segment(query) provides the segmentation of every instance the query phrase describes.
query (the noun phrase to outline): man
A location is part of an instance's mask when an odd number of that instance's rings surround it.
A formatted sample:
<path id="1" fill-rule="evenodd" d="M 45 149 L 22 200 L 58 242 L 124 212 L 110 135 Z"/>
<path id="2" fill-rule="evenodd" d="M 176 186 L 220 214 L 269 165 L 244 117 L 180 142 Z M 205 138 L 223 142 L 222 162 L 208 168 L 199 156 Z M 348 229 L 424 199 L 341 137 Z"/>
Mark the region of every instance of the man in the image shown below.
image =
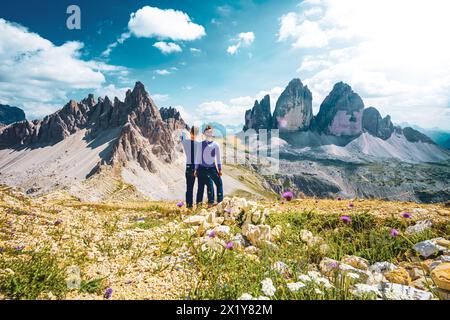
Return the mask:
<path id="1" fill-rule="evenodd" d="M 210 207 L 214 205 L 214 189 L 213 182 L 217 189 L 217 202 L 220 203 L 223 201 L 223 184 L 221 176 L 222 176 L 222 166 L 220 148 L 219 144 L 213 140 L 213 128 L 208 125 L 204 131 L 205 140 L 201 144 L 201 153 L 198 154 L 198 159 L 195 165 L 195 174 L 199 179 L 198 183 L 197 204 L 201 204 L 203 201 L 204 187 L 207 186 L 208 202 L 208 206 Z"/>
<path id="2" fill-rule="evenodd" d="M 186 139 L 183 132 L 181 137 L 181 141 L 186 157 L 186 170 L 185 174 L 186 178 L 186 204 L 187 208 L 192 209 L 193 205 L 193 191 L 195 183 L 196 178 L 195 174 L 195 162 L 197 158 L 197 153 L 201 152 L 201 146 L 200 142 L 196 141 L 196 136 L 198 135 L 199 129 L 193 125 L 190 131 L 190 139 Z"/>

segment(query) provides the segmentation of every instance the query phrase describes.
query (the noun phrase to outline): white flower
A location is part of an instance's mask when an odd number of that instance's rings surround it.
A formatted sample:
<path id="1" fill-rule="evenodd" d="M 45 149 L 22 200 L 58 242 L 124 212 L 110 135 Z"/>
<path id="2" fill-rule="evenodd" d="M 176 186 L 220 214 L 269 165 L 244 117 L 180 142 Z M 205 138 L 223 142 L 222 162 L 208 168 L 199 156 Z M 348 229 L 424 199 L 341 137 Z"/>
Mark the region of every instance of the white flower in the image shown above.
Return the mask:
<path id="1" fill-rule="evenodd" d="M 297 282 L 295 283 L 287 283 L 287 286 L 290 291 L 296 293 L 294 292 L 298 292 L 301 289 L 307 286 L 303 283 L 301 282 Z"/>
<path id="2" fill-rule="evenodd" d="M 350 272 L 346 274 L 347 277 L 352 279 L 356 279 L 356 280 L 360 278 L 360 277 L 359 275 L 355 273 Z"/>
<path id="3" fill-rule="evenodd" d="M 333 287 L 333 286 L 329 281 L 329 280 L 323 277 L 321 277 L 316 279 L 316 283 L 321 284 L 327 289 L 329 289 Z"/>
<path id="4" fill-rule="evenodd" d="M 303 275 L 298 276 L 298 279 L 304 282 L 310 282 L 313 280 L 307 275 L 303 274 Z"/>
<path id="5" fill-rule="evenodd" d="M 239 300 L 253 300 L 253 296 L 247 293 L 243 293 L 245 294 L 242 294 L 240 298 L 237 299 Z"/>
<path id="6" fill-rule="evenodd" d="M 272 280 L 269 278 L 267 278 L 261 282 L 262 287 L 262 291 L 265 295 L 269 296 L 269 297 L 274 295 L 276 291 L 276 289 L 273 284 Z"/>
<path id="7" fill-rule="evenodd" d="M 270 300 L 270 298 L 263 296 L 259 296 L 259 297 L 254 300 Z"/>
<path id="8" fill-rule="evenodd" d="M 316 294 L 323 295 L 324 293 L 319 289 L 317 288 L 314 290 Z"/>

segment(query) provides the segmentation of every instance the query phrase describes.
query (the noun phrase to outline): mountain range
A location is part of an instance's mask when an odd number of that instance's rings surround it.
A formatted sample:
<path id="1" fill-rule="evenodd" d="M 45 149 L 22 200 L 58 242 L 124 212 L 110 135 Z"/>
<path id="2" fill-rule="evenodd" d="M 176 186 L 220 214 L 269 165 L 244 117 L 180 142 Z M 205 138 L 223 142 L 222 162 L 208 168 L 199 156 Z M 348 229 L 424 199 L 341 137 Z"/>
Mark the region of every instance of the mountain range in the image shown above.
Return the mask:
<path id="1" fill-rule="evenodd" d="M 441 148 L 425 135 L 410 127 L 402 128 L 393 124 L 389 116 L 382 118 L 376 108 L 366 108 L 361 98 L 345 83 L 337 83 L 322 104 L 317 115 L 313 116 L 311 91 L 298 79 L 293 79 L 278 100 L 272 115 L 269 95 L 265 97 L 245 113 L 244 131 L 235 135 L 240 139 L 244 133 L 257 135 L 260 129 L 280 129 L 280 171 L 270 176 L 264 176 L 257 167 L 250 165 L 228 166 L 225 171 L 224 184 L 228 194 L 244 194 L 267 198 L 288 188 L 299 195 L 326 197 L 342 196 L 410 200 L 428 202 L 449 200 L 450 190 L 449 152 Z M 54 189 L 62 189 L 78 197 L 90 200 L 110 198 L 117 199 L 117 192 L 138 198 L 167 199 L 181 199 L 184 193 L 184 158 L 179 141 L 179 131 L 189 128 L 175 108 L 158 108 L 141 83 L 137 82 L 133 90 L 128 90 L 124 101 L 107 97 L 95 99 L 93 94 L 78 102 L 72 100 L 61 109 L 41 120 L 21 120 L 0 128 L 0 183 L 21 187 L 30 194 L 41 194 Z"/>

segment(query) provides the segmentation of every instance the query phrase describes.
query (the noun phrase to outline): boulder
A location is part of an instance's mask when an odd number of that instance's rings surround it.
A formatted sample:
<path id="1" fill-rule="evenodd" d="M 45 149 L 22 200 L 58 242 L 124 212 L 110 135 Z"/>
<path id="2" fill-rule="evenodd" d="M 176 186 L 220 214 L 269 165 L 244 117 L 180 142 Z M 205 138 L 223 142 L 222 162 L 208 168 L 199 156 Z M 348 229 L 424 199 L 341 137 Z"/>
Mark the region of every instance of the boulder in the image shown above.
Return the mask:
<path id="1" fill-rule="evenodd" d="M 382 298 L 390 300 L 431 300 L 433 297 L 432 293 L 427 291 L 421 290 L 408 286 L 399 284 L 389 283 L 383 283 L 379 285 L 379 288 Z"/>
<path id="2" fill-rule="evenodd" d="M 387 280 L 393 283 L 405 285 L 409 285 L 411 282 L 411 278 L 407 270 L 402 267 L 400 267 L 385 273 L 384 275 Z"/>
<path id="3" fill-rule="evenodd" d="M 424 221 L 419 221 L 414 225 L 407 228 L 405 232 L 407 235 L 411 235 L 423 232 L 424 231 L 431 228 L 432 226 L 432 222 L 429 220 L 422 220 Z"/>
<path id="4" fill-rule="evenodd" d="M 198 226 L 202 224 L 202 223 L 206 221 L 206 220 L 205 216 L 198 215 L 194 215 L 187 218 L 183 221 L 185 224 L 190 225 Z"/>
<path id="5" fill-rule="evenodd" d="M 425 258 L 427 258 L 436 254 L 439 252 L 439 246 L 437 246 L 434 242 L 430 240 L 426 240 L 426 241 L 421 242 L 414 245 L 413 248 L 419 255 Z"/>
<path id="6" fill-rule="evenodd" d="M 369 268 L 369 264 L 367 260 L 363 258 L 355 256 L 345 256 L 341 261 L 344 263 L 349 265 L 355 268 L 363 270 L 368 270 Z"/>
<path id="7" fill-rule="evenodd" d="M 450 263 L 443 263 L 438 266 L 431 272 L 431 276 L 434 282 L 439 289 L 450 291 Z"/>

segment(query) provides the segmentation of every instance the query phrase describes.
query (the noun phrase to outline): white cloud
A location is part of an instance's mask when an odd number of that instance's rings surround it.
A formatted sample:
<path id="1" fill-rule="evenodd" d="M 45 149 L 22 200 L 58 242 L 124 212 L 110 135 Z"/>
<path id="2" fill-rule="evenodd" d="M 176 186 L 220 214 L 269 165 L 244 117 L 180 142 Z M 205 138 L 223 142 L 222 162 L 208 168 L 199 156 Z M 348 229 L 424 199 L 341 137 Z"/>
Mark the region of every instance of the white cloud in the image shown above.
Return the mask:
<path id="1" fill-rule="evenodd" d="M 175 52 L 182 52 L 182 51 L 181 47 L 177 44 L 172 42 L 168 42 L 158 41 L 160 42 L 156 42 L 153 46 L 157 48 L 164 54 L 169 54 Z"/>
<path id="2" fill-rule="evenodd" d="M 119 100 L 124 101 L 126 94 L 127 90 L 132 88 L 126 87 L 118 88 L 113 84 L 111 84 L 104 87 L 99 88 L 95 90 L 94 95 L 98 97 L 103 97 L 108 96 L 112 101 L 116 96 Z"/>
<path id="3" fill-rule="evenodd" d="M 68 42 L 58 46 L 37 34 L 31 32 L 23 26 L 0 19 L 0 98 L 2 102 L 23 107 L 29 117 L 40 117 L 58 108 L 68 100 L 67 93 L 81 89 L 100 89 L 106 81 L 106 75 L 127 75 L 126 68 L 110 65 L 96 61 L 85 61 L 81 59 L 83 43 L 74 41 Z"/>
<path id="4" fill-rule="evenodd" d="M 255 36 L 253 32 L 241 32 L 243 33 L 239 33 L 236 39 L 233 39 L 236 43 L 232 45 L 227 48 L 227 52 L 231 55 L 235 55 L 241 47 L 248 47 L 254 42 L 255 38 Z"/>
<path id="5" fill-rule="evenodd" d="M 190 52 L 194 54 L 198 54 L 202 52 L 201 49 L 196 48 L 192 47 L 190 48 Z"/>
<path id="6" fill-rule="evenodd" d="M 101 56 L 107 57 L 111 54 L 112 50 L 132 36 L 140 38 L 157 38 L 161 40 L 184 41 L 191 41 L 199 39 L 206 35 L 205 28 L 201 25 L 192 22 L 190 17 L 184 12 L 172 9 L 162 9 L 155 7 L 145 6 L 130 15 L 130 19 L 128 23 L 128 31 L 124 33 L 114 42 L 110 44 Z M 162 44 L 165 42 L 158 42 L 154 45 L 165 54 L 173 52 L 181 52 L 181 47 L 175 43 L 166 43 L 167 45 Z"/>
<path id="7" fill-rule="evenodd" d="M 129 30 L 137 37 L 146 37 L 148 38 L 155 37 L 163 39 L 170 39 L 176 41 L 180 40 L 185 41 L 191 41 L 201 38 L 206 35 L 204 27 L 191 21 L 191 18 L 185 13 L 181 11 L 170 9 L 165 10 L 154 7 L 146 6 L 131 14 L 131 16 L 128 25 Z"/>
<path id="8" fill-rule="evenodd" d="M 173 72 L 168 71 L 170 70 L 164 69 L 159 69 L 155 70 L 155 72 L 156 74 L 164 76 L 165 75 L 169 75 Z"/>
<path id="9" fill-rule="evenodd" d="M 229 104 L 222 101 L 207 101 L 202 103 L 196 108 L 194 113 L 196 116 L 190 116 L 190 120 L 197 122 L 217 122 L 225 126 L 236 126 L 244 123 L 245 111 L 252 108 L 254 106 L 255 100 L 261 101 L 266 94 L 270 95 L 271 99 L 271 108 L 273 113 L 276 102 L 283 91 L 284 88 L 278 86 L 268 90 L 259 91 L 254 97 L 248 96 L 237 97 L 230 99 Z"/>
<path id="10" fill-rule="evenodd" d="M 299 12 L 290 12 L 280 17 L 279 41 L 291 41 L 293 48 L 314 49 L 313 54 L 302 55 L 302 61 L 298 70 L 301 74 L 312 75 L 303 80 L 310 88 L 313 94 L 316 113 L 319 105 L 332 88 L 333 84 L 339 81 L 348 82 L 363 98 L 366 104 L 375 106 L 384 114 L 391 114 L 394 121 L 415 123 L 425 127 L 437 125 L 450 129 L 450 119 L 446 111 L 450 106 L 450 42 L 446 40 L 450 29 L 450 21 L 447 14 L 450 10 L 450 2 L 443 0 L 432 0 L 425 2 L 418 0 L 405 1 L 373 0 L 362 1 L 356 0 L 335 1 L 331 0 L 306 0 L 301 3 Z"/>
<path id="11" fill-rule="evenodd" d="M 169 95 L 167 94 L 151 94 L 152 99 L 156 102 L 164 102 L 168 100 L 169 99 Z"/>

